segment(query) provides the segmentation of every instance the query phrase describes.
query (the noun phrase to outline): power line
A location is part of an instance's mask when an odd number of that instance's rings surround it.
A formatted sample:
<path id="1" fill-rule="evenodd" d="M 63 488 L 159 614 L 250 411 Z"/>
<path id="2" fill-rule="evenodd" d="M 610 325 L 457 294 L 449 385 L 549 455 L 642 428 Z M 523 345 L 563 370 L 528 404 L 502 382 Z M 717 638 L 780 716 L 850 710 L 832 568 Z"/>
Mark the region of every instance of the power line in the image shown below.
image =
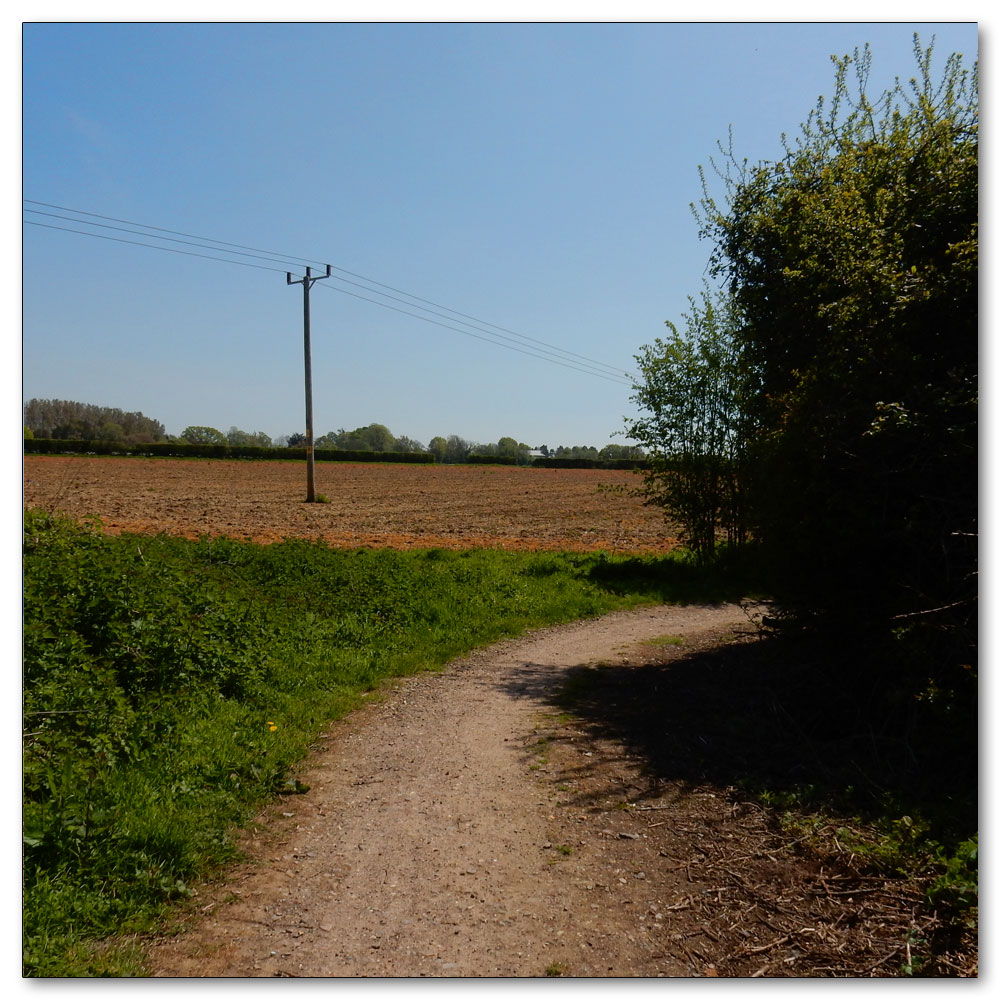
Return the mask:
<path id="1" fill-rule="evenodd" d="M 559 364 L 572 370 L 576 370 L 622 384 L 632 384 L 625 382 L 612 371 L 608 372 L 598 370 L 594 370 L 592 366 L 573 361 L 568 358 L 558 357 L 543 349 L 528 350 L 522 345 L 509 348 L 527 355 Z M 136 244 L 136 241 L 124 240 L 86 231 L 25 220 L 29 224 L 87 235 L 145 246 L 149 248 L 169 250 L 181 253 L 190 253 L 167 247 L 161 247 L 156 244 L 141 243 Z M 488 337 L 478 337 L 474 334 L 450 325 L 437 323 L 443 328 L 447 329 L 480 339 L 497 346 L 510 347 L 510 345 L 500 343 L 492 337 L 500 337 L 505 340 L 511 339 L 501 334 L 494 334 L 488 330 L 474 326 L 470 323 L 464 324 L 483 333 L 492 335 Z M 390 306 L 386 303 L 382 302 L 349 292 L 345 289 L 334 286 L 323 286 L 330 287 L 334 290 L 386 308 L 390 308 L 405 315 L 431 322 L 427 317 Z M 88 222 L 84 225 L 96 226 L 121 232 L 125 232 L 135 235 L 150 235 L 121 227 Z M 156 236 L 151 238 L 200 247 L 207 249 L 216 249 L 190 241 Z M 339 281 L 367 291 L 374 291 L 363 285 L 335 275 L 331 275 L 335 281 Z M 31 213 L 67 221 L 78 221 L 64 216 L 28 209 Z M 290 266 L 288 261 L 245 253 L 240 253 L 239 256 L 249 256 L 255 259 L 268 260 Z M 189 254 L 191 255 L 216 260 L 222 260 L 229 263 L 241 264 L 247 262 L 198 254 Z M 412 305 L 408 301 L 376 291 L 373 293 L 406 305 Z M 427 312 L 443 319 L 451 318 L 442 313 L 419 306 L 415 306 Z M 267 268 L 271 270 L 279 270 L 276 268 Z M 228 251 L 232 253 L 237 251 Z"/>
<path id="2" fill-rule="evenodd" d="M 508 341 L 511 337 L 475 326 L 461 319 L 453 320 L 490 336 L 484 336 L 446 323 L 442 323 L 430 318 L 348 290 L 332 285 L 327 287 L 333 290 L 423 321 L 439 327 L 484 341 L 493 345 L 511 350 L 576 371 L 629 387 L 633 385 L 631 378 L 624 370 L 614 368 L 601 362 L 591 362 L 583 356 L 555 347 L 550 351 L 546 350 L 545 342 L 527 338 L 519 334 L 513 335 L 543 346 L 533 349 L 528 345 L 522 345 L 517 342 L 505 343 L 492 338 L 499 337 Z M 260 260 L 267 260 L 285 265 L 279 268 L 233 259 L 229 257 L 198 253 L 157 244 L 131 240 L 99 233 L 24 219 L 25 224 L 43 228 L 73 233 L 125 244 L 166 251 L 178 254 L 258 269 L 282 272 L 286 272 L 289 266 L 296 266 L 287 259 L 259 256 L 255 253 L 241 253 L 237 251 L 225 251 L 222 246 L 241 246 L 224 241 L 192 236 L 192 234 L 177 234 L 190 236 L 194 239 L 203 239 L 209 242 L 220 244 L 219 247 L 207 246 L 203 243 L 194 243 L 187 240 L 172 239 L 121 227 L 89 222 L 85 220 L 68 218 L 50 213 L 27 209 L 30 213 L 90 226 L 95 226 L 158 240 L 165 240 L 209 250 L 216 250 L 220 253 L 228 253 Z M 441 318 L 451 320 L 452 318 L 420 305 L 403 300 L 333 274 L 333 279 L 403 304 Z M 116 221 L 162 232 L 178 232 L 137 223 L 129 223 L 125 220 L 121 220 L 73 209 L 60 208 L 65 211 L 75 212 L 79 214 Z M 422 299 L 404 292 L 400 294 L 432 304 L 430 300 Z M 368 279 L 363 279 L 387 289 L 393 287 Z M 505 329 L 489 322 L 476 320 L 499 330 Z M 33 204 L 39 204 L 57 208 L 61 207 L 24 199 Z M 466 315 L 442 306 L 440 307 L 459 316 Z M 551 351 L 557 351 L 568 357 L 555 356 Z M 293 258 L 298 261 L 307 259 L 286 255 L 286 258 Z M 352 272 L 337 268 L 350 275 Z M 594 369 L 600 365 L 604 370 Z M 573 358 L 580 358 L 582 361 L 574 361 Z M 262 254 L 269 252 L 261 250 Z"/>
<path id="3" fill-rule="evenodd" d="M 335 286 L 319 286 L 321 287 L 367 301 L 431 324 L 511 350 L 577 371 L 620 384 L 632 387 L 633 383 L 624 379 L 579 367 L 568 361 L 564 361 L 537 354 L 525 348 L 499 342 L 457 327 L 450 326 L 435 320 L 366 297 Z"/>
<path id="4" fill-rule="evenodd" d="M 617 381 L 621 381 L 621 376 L 619 376 L 613 371 L 607 372 L 594 369 L 593 366 L 581 366 L 580 362 L 575 362 L 568 358 L 555 356 L 550 352 L 538 348 L 542 353 L 533 353 L 532 356 L 543 357 L 548 360 L 552 360 L 558 363 L 574 367 L 578 370 L 583 371 L 605 378 L 613 379 Z M 470 326 L 473 329 L 478 330 L 482 333 L 490 334 L 495 337 L 500 337 L 505 340 L 512 339 L 501 334 L 492 334 L 492 331 L 486 330 L 481 327 L 474 326 L 466 321 L 464 325 Z M 362 288 L 367 291 L 373 291 L 365 286 L 333 275 L 335 280 L 350 284 L 356 287 Z M 417 306 L 414 308 L 420 308 L 432 315 L 438 316 L 443 319 L 450 319 L 452 318 L 424 307 Z M 375 294 L 379 294 L 394 301 L 403 303 L 405 305 L 412 305 L 402 299 L 376 291 Z M 384 303 L 378 302 L 372 299 L 368 299 L 363 296 L 355 296 L 363 299 L 388 308 L 396 308 Z M 348 294 L 347 290 L 336 286 L 321 286 L 337 291 Z M 527 354 L 526 344 L 510 348 Z M 426 319 L 426 317 L 396 309 L 395 311 L 399 311 L 417 318 Z M 445 326 L 445 328 L 455 330 L 462 333 L 466 333 L 471 336 L 475 335 L 451 326 Z M 497 344 L 500 342 L 484 337 L 479 337 L 476 339 L 481 339 L 488 340 L 488 342 Z M 501 344 L 498 346 L 511 346 L 509 345 Z M 455 322 L 464 322 L 460 320 Z"/>
<path id="5" fill-rule="evenodd" d="M 29 204 L 35 204 L 70 212 L 79 215 L 84 215 L 112 222 L 117 222 L 159 232 L 165 232 L 177 236 L 185 236 L 205 242 L 216 243 L 227 246 L 290 258 L 305 264 L 317 264 L 317 261 L 271 250 L 267 250 L 177 231 L 107 216 L 96 213 L 29 199 L 22 199 Z"/>
<path id="6" fill-rule="evenodd" d="M 572 363 L 545 356 L 521 347 L 503 343 L 399 308 L 335 286 L 321 286 L 383 307 L 451 331 L 482 340 L 493 345 L 511 350 L 579 372 L 631 387 L 632 383 L 578 366 Z M 43 223 L 24 220 L 25 224 L 34 226 L 79 234 L 96 238 L 159 250 L 221 262 L 284 273 L 284 269 L 252 264 L 246 262 L 146 243 Z"/>
<path id="7" fill-rule="evenodd" d="M 151 234 L 132 229 L 100 223 L 90 222 L 56 214 L 30 209 L 24 210 L 33 214 L 96 227 L 145 236 L 149 238 L 170 242 L 199 247 L 262 260 L 267 260 L 289 266 L 299 266 L 289 260 L 265 256 L 261 254 L 243 253 L 233 250 L 224 251 L 217 247 L 206 246 L 205 242 L 196 242 Z M 78 232 L 84 231 L 72 230 Z"/>
<path id="8" fill-rule="evenodd" d="M 330 265 L 333 269 L 371 284 L 405 296 L 410 299 L 443 309 L 455 316 L 482 324 L 524 341 L 528 341 L 544 348 L 585 362 L 592 366 L 598 367 L 610 373 L 629 379 L 631 385 L 632 373 L 625 370 L 528 336 L 441 304 L 360 274 L 334 265 Z M 246 256 L 258 254 L 268 255 L 260 258 L 265 260 L 279 258 L 286 264 L 289 260 L 325 267 L 325 262 L 272 250 L 268 250 L 164 228 L 126 220 L 31 199 L 23 199 L 26 203 L 39 205 L 90 217 L 103 219 L 109 222 L 119 222 L 123 224 L 198 240 L 204 243 L 214 243 L 224 246 L 232 247 L 245 251 L 254 251 Z M 89 225 L 100 225 L 95 223 L 87 223 L 82 220 L 68 220 Z M 365 289 L 376 294 L 385 294 L 373 289 Z M 164 237 L 151 236 L 156 239 L 167 239 Z M 414 304 L 414 308 L 424 308 Z M 140 235 L 152 235 L 144 233 Z"/>
<path id="9" fill-rule="evenodd" d="M 284 268 L 274 268 L 240 261 L 161 246 L 80 230 L 27 220 L 23 220 L 25 224 L 45 228 L 80 234 L 91 237 L 175 253 L 243 266 L 279 272 L 283 272 Z"/>

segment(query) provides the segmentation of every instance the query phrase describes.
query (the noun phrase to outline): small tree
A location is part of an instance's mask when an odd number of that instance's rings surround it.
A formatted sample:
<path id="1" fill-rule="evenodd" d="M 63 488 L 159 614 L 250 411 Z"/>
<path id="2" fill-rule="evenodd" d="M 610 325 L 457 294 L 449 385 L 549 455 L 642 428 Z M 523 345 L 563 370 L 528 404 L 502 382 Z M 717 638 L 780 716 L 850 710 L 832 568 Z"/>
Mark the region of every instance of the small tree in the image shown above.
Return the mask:
<path id="1" fill-rule="evenodd" d="M 520 464 L 526 463 L 528 459 L 529 446 L 518 442 L 513 438 L 505 435 L 498 440 L 496 448 L 496 453 L 499 457 L 508 458 L 512 458 Z"/>
<path id="2" fill-rule="evenodd" d="M 626 432 L 647 454 L 651 465 L 644 473 L 645 502 L 662 507 L 668 518 L 679 523 L 682 538 L 701 561 L 713 556 L 720 530 L 730 544 L 741 545 L 747 538 L 743 499 L 744 458 L 748 432 L 745 404 L 748 388 L 747 371 L 733 337 L 738 322 L 732 298 L 714 298 L 706 287 L 699 302 L 693 299 L 683 335 L 671 321 L 666 323 L 671 335 L 644 347 L 636 357 L 642 376 L 632 397 L 645 414 L 627 423 Z"/>
<path id="3" fill-rule="evenodd" d="M 126 438 L 125 432 L 121 425 L 109 420 L 105 420 L 101 425 L 97 431 L 96 436 L 97 440 L 113 442 L 123 442 Z"/>
<path id="4" fill-rule="evenodd" d="M 446 457 L 448 442 L 443 436 L 435 436 L 430 441 L 428 445 L 428 451 L 434 455 L 437 462 L 444 462 Z"/>

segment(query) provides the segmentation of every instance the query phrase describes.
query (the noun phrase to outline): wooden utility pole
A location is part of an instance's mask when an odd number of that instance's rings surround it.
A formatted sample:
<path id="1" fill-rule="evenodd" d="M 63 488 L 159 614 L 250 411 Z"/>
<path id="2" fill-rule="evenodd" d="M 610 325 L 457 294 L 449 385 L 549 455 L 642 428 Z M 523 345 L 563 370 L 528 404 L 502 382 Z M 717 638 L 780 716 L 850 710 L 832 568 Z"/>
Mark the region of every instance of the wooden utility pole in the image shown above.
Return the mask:
<path id="1" fill-rule="evenodd" d="M 310 318 L 309 292 L 313 283 L 322 278 L 331 276 L 331 265 L 327 264 L 325 275 L 312 276 L 311 268 L 307 267 L 305 277 L 293 282 L 290 272 L 286 272 L 286 285 L 301 284 L 303 288 L 304 352 L 306 428 L 307 495 L 306 502 L 311 503 L 315 502 L 315 486 L 313 432 Z"/>

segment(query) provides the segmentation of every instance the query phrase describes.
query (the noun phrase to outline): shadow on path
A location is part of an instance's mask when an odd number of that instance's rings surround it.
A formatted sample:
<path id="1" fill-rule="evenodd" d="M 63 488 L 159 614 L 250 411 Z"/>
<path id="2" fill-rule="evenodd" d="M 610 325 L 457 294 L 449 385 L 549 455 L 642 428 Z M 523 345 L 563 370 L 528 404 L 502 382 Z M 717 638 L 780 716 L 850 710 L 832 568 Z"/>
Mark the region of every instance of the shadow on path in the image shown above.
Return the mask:
<path id="1" fill-rule="evenodd" d="M 647 662 L 637 665 L 568 665 L 555 686 L 551 671 L 528 663 L 504 685 L 509 693 L 572 714 L 589 736 L 615 741 L 641 761 L 652 791 L 664 781 L 735 787 L 754 795 L 763 792 L 777 805 L 816 807 L 846 815 L 882 814 L 888 799 L 922 809 L 956 831 L 976 829 L 975 778 L 975 741 L 927 742 L 928 728 L 912 718 L 912 706 L 903 702 L 894 711 L 876 682 L 874 665 L 844 664 L 842 655 L 800 639 L 744 637 L 733 642 L 731 630 L 696 649 L 681 645 L 646 651 Z"/>

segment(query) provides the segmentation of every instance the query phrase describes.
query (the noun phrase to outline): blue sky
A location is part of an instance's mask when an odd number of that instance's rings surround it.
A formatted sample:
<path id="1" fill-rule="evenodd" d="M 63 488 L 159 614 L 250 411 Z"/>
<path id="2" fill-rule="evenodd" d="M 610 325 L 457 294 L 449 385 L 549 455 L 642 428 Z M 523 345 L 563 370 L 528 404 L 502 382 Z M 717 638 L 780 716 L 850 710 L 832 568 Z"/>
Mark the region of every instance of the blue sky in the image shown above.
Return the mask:
<path id="1" fill-rule="evenodd" d="M 428 316 L 465 334 L 348 295 L 378 296 L 342 281 L 320 280 L 311 292 L 315 433 L 379 422 L 420 441 L 452 433 L 481 443 L 509 435 L 533 445 L 608 444 L 632 410 L 628 384 L 515 351 L 565 351 L 618 370 L 633 370 L 635 353 L 681 314 L 703 283 L 708 253 L 689 207 L 701 195 L 698 171 L 732 127 L 735 151 L 753 161 L 773 157 L 834 79 L 829 57 L 871 43 L 874 89 L 913 73 L 912 36 L 936 37 L 937 66 L 954 50 L 976 59 L 976 24 L 856 23 L 419 24 L 27 24 L 23 30 L 23 197 L 75 211 L 25 203 L 25 220 L 144 242 L 151 238 L 79 223 L 125 221 L 271 252 L 236 265 L 31 225 L 23 225 L 23 397 L 66 398 L 144 412 L 178 435 L 189 423 L 287 434 L 304 428 L 301 287 L 286 287 L 283 261 L 302 258 L 352 272 L 496 326 Z M 192 253 L 205 252 L 188 244 L 159 244 Z M 379 299 L 413 313 L 415 304 Z"/>

